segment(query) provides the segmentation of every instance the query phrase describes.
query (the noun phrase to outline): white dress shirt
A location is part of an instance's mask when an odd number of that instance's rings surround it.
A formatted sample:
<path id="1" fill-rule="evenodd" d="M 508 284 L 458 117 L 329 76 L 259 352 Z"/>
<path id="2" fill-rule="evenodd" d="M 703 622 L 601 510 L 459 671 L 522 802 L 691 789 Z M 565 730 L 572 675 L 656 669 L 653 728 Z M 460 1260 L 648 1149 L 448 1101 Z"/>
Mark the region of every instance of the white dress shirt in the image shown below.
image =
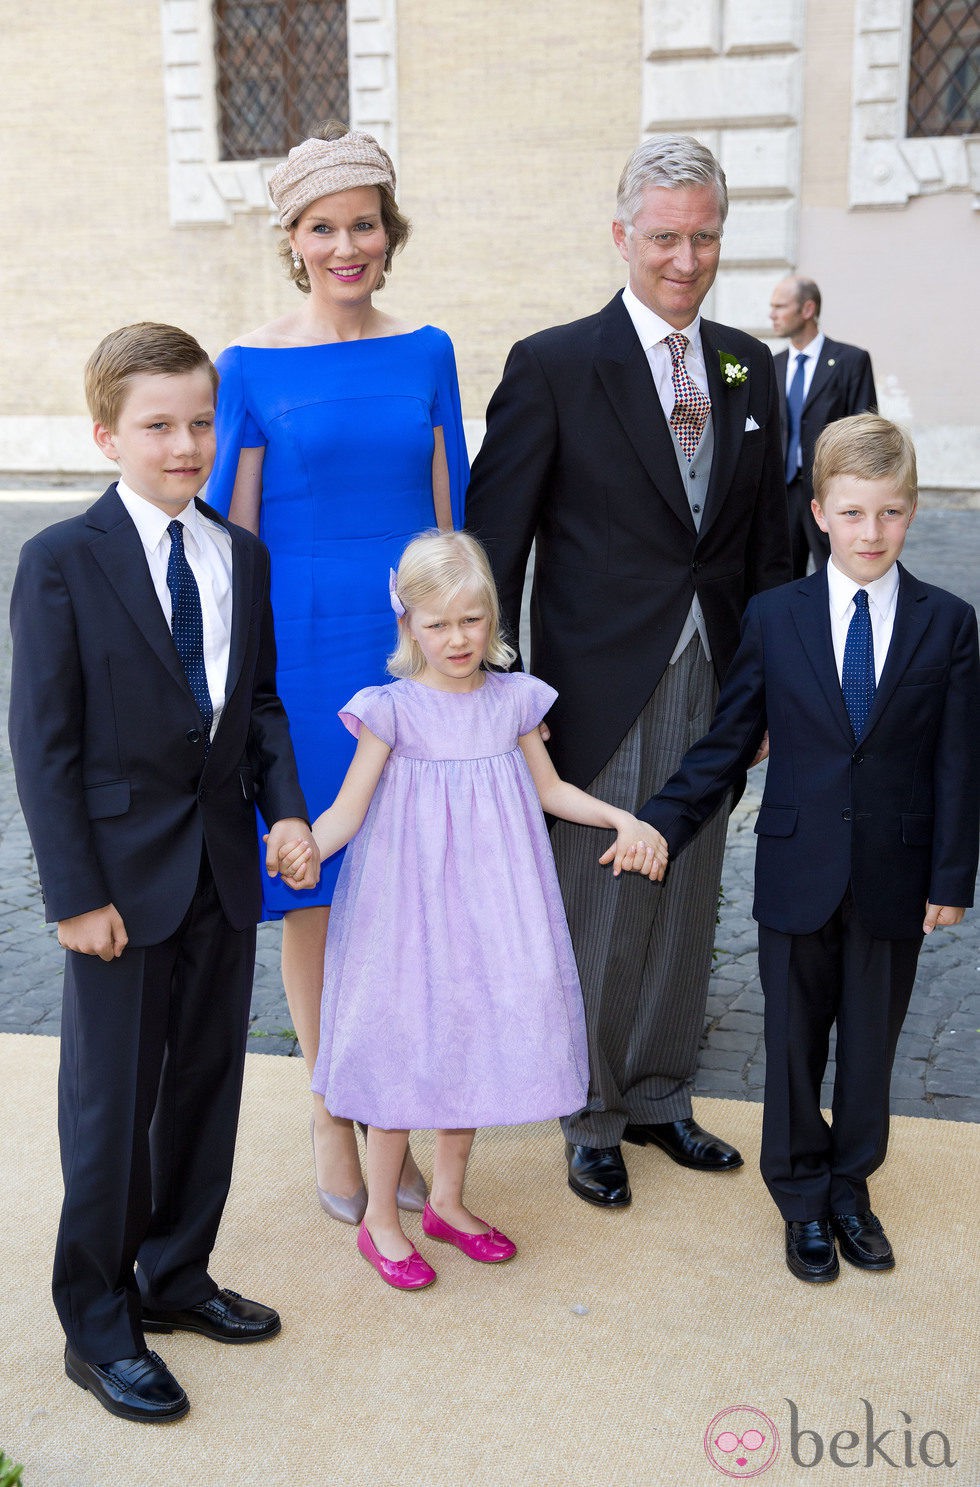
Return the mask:
<path id="1" fill-rule="evenodd" d="M 229 657 L 232 613 L 232 546 L 230 533 L 223 527 L 202 515 L 192 500 L 177 516 L 184 528 L 184 551 L 199 588 L 202 612 L 204 662 L 213 711 L 211 736 L 217 727 L 224 704 Z M 167 583 L 167 570 L 171 545 L 168 527 L 172 517 L 119 480 L 117 486 L 119 496 L 135 525 L 144 549 L 151 578 L 168 627 L 172 629 L 172 602 Z"/>
<path id="2" fill-rule="evenodd" d="M 899 571 L 896 563 L 879 578 L 863 586 L 868 596 L 874 654 L 876 685 L 880 678 L 892 636 L 899 586 Z M 854 596 L 860 585 L 839 570 L 831 556 L 827 569 L 832 636 L 838 677 L 842 676 L 844 652 L 848 627 L 855 611 Z"/>
<path id="3" fill-rule="evenodd" d="M 668 423 L 676 400 L 672 377 L 673 360 L 663 341 L 667 336 L 675 333 L 675 328 L 665 321 L 641 301 L 627 284 L 623 292 L 623 301 L 648 360 L 658 397 Z M 700 333 L 700 314 L 681 332 L 689 339 L 684 354 L 685 367 L 692 380 L 704 394 L 710 398 Z M 695 633 L 699 634 L 706 657 L 711 658 L 703 612 L 696 594 L 669 663 L 673 665 L 683 653 Z"/>
<path id="4" fill-rule="evenodd" d="M 823 332 L 818 332 L 817 336 L 799 351 L 791 344 L 788 349 L 785 389 L 787 396 L 796 372 L 798 359 L 801 355 L 804 359 L 804 391 L 803 398 L 804 404 L 809 393 L 814 373 L 824 346 L 825 338 Z"/>

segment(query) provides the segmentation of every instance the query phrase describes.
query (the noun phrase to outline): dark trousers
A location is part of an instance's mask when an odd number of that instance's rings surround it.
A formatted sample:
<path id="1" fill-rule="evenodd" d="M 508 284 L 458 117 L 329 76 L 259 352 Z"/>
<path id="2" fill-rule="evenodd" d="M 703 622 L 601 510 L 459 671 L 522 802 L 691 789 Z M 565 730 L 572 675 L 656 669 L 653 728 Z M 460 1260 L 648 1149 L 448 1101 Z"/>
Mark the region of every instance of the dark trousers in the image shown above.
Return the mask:
<path id="1" fill-rule="evenodd" d="M 205 859 L 193 901 L 179 929 L 163 944 L 129 948 L 111 963 L 69 951 L 66 956 L 59 1091 L 59 1130 L 65 1190 L 54 1265 L 53 1298 L 70 1346 L 87 1362 L 104 1364 L 142 1351 L 141 1300 L 164 1309 L 180 1309 L 208 1299 L 217 1289 L 207 1270 L 230 1183 L 240 1102 L 255 950 L 255 930 L 233 931 L 222 912 L 209 867 Z"/>
<path id="2" fill-rule="evenodd" d="M 885 1160 L 889 1124 L 889 1087 L 896 1046 L 911 996 L 922 937 L 906 940 L 876 940 L 859 924 L 849 889 L 834 916 L 817 932 L 793 937 L 759 925 L 759 966 L 765 1001 L 766 1073 L 761 1162 L 762 1176 L 784 1219 L 803 1221 L 827 1217 L 830 1213 L 855 1214 L 870 1208 L 867 1179 Z M 836 1021 L 837 1037 L 831 1126 L 820 1111 L 820 1090 L 828 1058 L 830 1031 Z"/>
<path id="3" fill-rule="evenodd" d="M 829 558 L 830 552 L 829 538 L 817 525 L 812 513 L 807 486 L 800 475 L 787 486 L 787 495 L 793 580 L 806 576 L 809 557 L 813 557 L 815 569 L 823 566 Z"/>

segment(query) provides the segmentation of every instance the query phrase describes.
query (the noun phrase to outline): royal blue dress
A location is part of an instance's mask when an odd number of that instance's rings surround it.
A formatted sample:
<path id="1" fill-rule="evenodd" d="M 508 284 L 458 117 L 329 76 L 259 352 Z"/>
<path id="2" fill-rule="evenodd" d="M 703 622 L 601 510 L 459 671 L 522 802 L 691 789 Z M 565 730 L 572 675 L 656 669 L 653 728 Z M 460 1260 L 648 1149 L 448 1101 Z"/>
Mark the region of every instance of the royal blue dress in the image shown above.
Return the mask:
<path id="1" fill-rule="evenodd" d="M 448 335 L 433 326 L 396 336 L 289 348 L 228 347 L 218 359 L 217 458 L 204 498 L 223 515 L 228 514 L 241 449 L 264 447 L 259 535 L 271 550 L 272 594 L 278 657 L 278 689 L 288 714 L 301 782 L 313 819 L 332 803 L 352 757 L 355 742 L 336 720 L 340 708 L 361 688 L 386 681 L 385 659 L 395 645 L 395 622 L 388 598 L 388 575 L 412 536 L 435 525 L 431 477 L 435 426 L 443 429 L 450 481 L 454 526 L 461 527 L 468 468 L 454 355 Z M 318 890 L 297 892 L 262 871 L 264 918 L 278 918 L 289 909 L 331 903 L 342 852 L 324 863 Z"/>

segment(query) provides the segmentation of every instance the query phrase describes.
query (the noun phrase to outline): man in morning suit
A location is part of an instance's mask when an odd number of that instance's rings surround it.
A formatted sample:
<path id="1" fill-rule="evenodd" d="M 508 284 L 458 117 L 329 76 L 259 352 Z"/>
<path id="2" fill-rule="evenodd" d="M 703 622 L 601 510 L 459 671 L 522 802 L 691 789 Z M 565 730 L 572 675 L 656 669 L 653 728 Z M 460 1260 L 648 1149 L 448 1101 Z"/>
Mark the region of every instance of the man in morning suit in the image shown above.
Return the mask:
<path id="1" fill-rule="evenodd" d="M 672 136 L 647 140 L 633 153 L 622 174 L 612 237 L 629 270 L 629 286 L 598 313 L 516 343 L 488 410 L 486 440 L 473 465 L 466 524 L 487 544 L 510 634 L 517 636 L 523 583 L 532 542 L 535 546 L 530 667 L 560 693 L 548 720 L 555 763 L 562 776 L 631 811 L 665 780 L 710 718 L 718 686 L 737 644 L 740 617 L 750 595 L 787 580 L 790 572 L 777 391 L 772 358 L 760 341 L 700 317 L 700 306 L 715 280 L 727 207 L 725 176 L 712 154 L 692 138 Z M 632 1198 L 620 1140 L 663 1147 L 676 1162 L 705 1172 L 741 1166 L 740 1153 L 693 1121 L 690 1087 L 702 1030 L 727 819 L 725 807 L 663 886 L 626 882 L 595 870 L 601 832 L 558 822 L 552 840 L 585 998 L 591 1077 L 588 1105 L 563 1121 L 570 1186 L 582 1199 L 619 1208 Z"/>
<path id="2" fill-rule="evenodd" d="M 280 1332 L 278 1313 L 216 1284 L 207 1269 L 230 1183 L 240 1100 L 261 894 L 254 848 L 255 804 L 269 825 L 269 862 L 298 833 L 312 850 L 297 887 L 315 881 L 318 864 L 276 681 L 267 549 L 195 498 L 213 463 L 215 370 L 196 340 L 175 327 L 141 322 L 105 336 L 86 367 L 86 389 L 98 447 L 119 465 L 120 477 L 88 511 L 39 533 L 22 550 L 11 601 L 13 649 L 9 732 L 18 790 L 36 856 L 47 912 L 66 951 L 59 1088 L 59 1125 L 64 1191 L 53 1278 L 54 1301 L 66 1336 L 65 1373 L 115 1415 L 144 1423 L 177 1419 L 189 1409 L 186 1392 L 145 1341 L 144 1332 L 192 1331 L 223 1343 L 256 1343 Z"/>
<path id="3" fill-rule="evenodd" d="M 918 580 L 898 562 L 917 500 L 915 453 L 907 433 L 875 414 L 835 421 L 819 438 L 814 468 L 814 516 L 831 541 L 831 559 L 811 575 L 750 601 L 739 647 L 723 685 L 712 725 L 659 794 L 639 810 L 680 854 L 769 730 L 769 764 L 757 825 L 754 914 L 759 926 L 759 968 L 765 999 L 766 1074 L 761 1173 L 785 1223 L 785 1262 L 795 1277 L 808 1282 L 832 1282 L 840 1272 L 836 1246 L 851 1265 L 880 1272 L 895 1265 L 892 1247 L 870 1203 L 868 1179 L 885 1159 L 889 1125 L 889 1082 L 897 1041 L 909 1005 L 923 933 L 959 923 L 973 901 L 980 832 L 980 654 L 975 611 L 963 599 Z M 831 1123 L 822 1117 L 820 1093 L 835 1023 L 836 1060 Z"/>
<path id="4" fill-rule="evenodd" d="M 830 550 L 827 535 L 818 527 L 811 510 L 813 493 L 812 472 L 815 446 L 822 429 L 838 419 L 878 408 L 870 355 L 860 348 L 828 339 L 818 327 L 822 296 L 816 283 L 802 275 L 792 275 L 777 283 L 770 300 L 770 318 L 776 335 L 788 338 L 792 347 L 776 353 L 775 362 L 779 393 L 794 579 L 805 575 L 811 554 L 816 567 L 826 563 Z"/>

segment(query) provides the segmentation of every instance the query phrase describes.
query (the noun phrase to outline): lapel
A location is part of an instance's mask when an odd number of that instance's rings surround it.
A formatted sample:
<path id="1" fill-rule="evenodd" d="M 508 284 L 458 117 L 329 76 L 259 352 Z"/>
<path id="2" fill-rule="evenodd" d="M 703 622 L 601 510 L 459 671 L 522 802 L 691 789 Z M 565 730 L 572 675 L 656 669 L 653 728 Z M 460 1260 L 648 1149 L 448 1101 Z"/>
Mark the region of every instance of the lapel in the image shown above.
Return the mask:
<path id="1" fill-rule="evenodd" d="M 91 541 L 91 552 L 138 630 L 174 680 L 191 696 L 190 688 L 152 581 L 140 537 L 113 484 L 85 514 L 86 524 L 100 534 Z"/>
<path id="2" fill-rule="evenodd" d="M 232 540 L 232 619 L 229 646 L 229 657 L 225 693 L 226 704 L 222 719 L 227 711 L 227 704 L 238 682 L 245 656 L 251 620 L 254 567 L 254 549 L 252 544 L 245 541 L 239 530 L 203 501 L 197 499 L 195 503 L 199 512 L 227 530 Z"/>
<path id="3" fill-rule="evenodd" d="M 735 471 L 749 413 L 749 379 L 734 388 L 723 381 L 719 352 L 730 349 L 725 345 L 726 327 L 702 318 L 700 327 L 703 353 L 711 401 L 714 450 L 700 533 L 701 540 L 719 512 L 729 491 Z"/>
<path id="4" fill-rule="evenodd" d="M 830 616 L 826 564 L 795 584 L 791 612 L 801 644 L 827 702 L 828 707 L 849 748 L 854 748 L 854 735 L 844 701 L 834 653 Z"/>
<path id="5" fill-rule="evenodd" d="M 654 486 L 677 517 L 690 532 L 696 531 L 678 467 L 674 444 L 657 394 L 648 360 L 621 297 L 617 295 L 599 314 L 599 347 L 595 359 L 595 368 L 618 420 Z"/>
<path id="6" fill-rule="evenodd" d="M 810 386 L 804 405 L 804 411 L 808 408 L 833 376 L 835 365 L 842 349 L 841 344 L 825 338 L 819 359 L 814 371 Z"/>
<path id="7" fill-rule="evenodd" d="M 932 619 L 933 609 L 927 588 L 898 563 L 900 578 L 892 636 L 865 731 L 865 736 L 873 729 L 890 699 L 899 680 L 904 674 Z"/>

